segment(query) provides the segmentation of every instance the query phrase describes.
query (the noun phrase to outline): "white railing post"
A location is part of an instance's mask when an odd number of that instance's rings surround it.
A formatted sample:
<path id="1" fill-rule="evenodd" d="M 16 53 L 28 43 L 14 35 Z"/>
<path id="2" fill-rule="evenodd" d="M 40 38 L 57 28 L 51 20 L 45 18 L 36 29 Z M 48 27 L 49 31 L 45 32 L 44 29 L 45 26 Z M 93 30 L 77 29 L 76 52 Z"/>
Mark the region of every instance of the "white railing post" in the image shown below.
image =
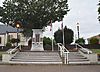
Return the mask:
<path id="1" fill-rule="evenodd" d="M 61 43 L 61 46 L 59 42 L 58 44 L 58 48 L 60 49 L 60 53 L 61 57 L 64 57 L 64 64 L 68 64 L 69 63 L 68 60 L 69 62 L 68 57 L 69 52 Z"/>
<path id="2" fill-rule="evenodd" d="M 76 49 L 78 49 L 77 44 L 75 42 Z"/>
<path id="3" fill-rule="evenodd" d="M 66 57 L 66 53 L 64 53 L 64 63 L 65 65 L 67 61 L 65 60 L 67 60 Z"/>
<path id="4" fill-rule="evenodd" d="M 60 46 L 61 57 L 63 56 L 63 52 L 61 47 Z"/>
<path id="5" fill-rule="evenodd" d="M 20 44 L 19 49 L 21 52 L 21 46 Z"/>
<path id="6" fill-rule="evenodd" d="M 77 46 L 81 48 L 81 50 L 83 50 L 87 52 L 87 54 L 93 53 L 92 52 L 92 51 L 88 49 L 83 47 L 80 45 L 76 43 L 76 48 Z"/>
<path id="7" fill-rule="evenodd" d="M 68 55 L 69 53 L 67 51 L 67 64 L 69 63 L 68 60 L 69 62 Z"/>
<path id="8" fill-rule="evenodd" d="M 58 51 L 60 51 L 59 46 L 58 47 Z"/>
<path id="9" fill-rule="evenodd" d="M 64 64 L 67 64 L 65 63 L 69 64 L 69 61 L 68 56 L 69 52 L 65 52 L 64 55 Z"/>

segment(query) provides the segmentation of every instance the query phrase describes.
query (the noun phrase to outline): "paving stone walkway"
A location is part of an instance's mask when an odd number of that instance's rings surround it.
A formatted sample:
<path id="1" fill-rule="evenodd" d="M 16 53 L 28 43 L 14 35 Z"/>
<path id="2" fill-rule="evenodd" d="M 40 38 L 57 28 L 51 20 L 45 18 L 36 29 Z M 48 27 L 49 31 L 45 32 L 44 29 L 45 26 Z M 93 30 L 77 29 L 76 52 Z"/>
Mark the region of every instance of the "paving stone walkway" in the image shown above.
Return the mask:
<path id="1" fill-rule="evenodd" d="M 100 72 L 100 65 L 0 65 L 0 72 Z"/>

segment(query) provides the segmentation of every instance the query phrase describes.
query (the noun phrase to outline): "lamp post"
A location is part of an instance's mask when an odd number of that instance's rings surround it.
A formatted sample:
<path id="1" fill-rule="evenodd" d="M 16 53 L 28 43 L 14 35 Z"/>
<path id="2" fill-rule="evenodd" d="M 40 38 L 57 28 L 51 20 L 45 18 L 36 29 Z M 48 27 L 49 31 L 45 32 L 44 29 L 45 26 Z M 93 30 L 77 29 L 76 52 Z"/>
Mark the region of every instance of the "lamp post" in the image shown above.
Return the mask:
<path id="1" fill-rule="evenodd" d="M 77 28 L 78 38 L 78 40 L 80 35 L 79 34 L 79 23 L 77 23 Z"/>
<path id="2" fill-rule="evenodd" d="M 16 25 L 17 31 L 17 47 L 18 45 L 18 33 L 19 31 L 18 30 L 20 26 L 21 25 L 17 23 Z"/>

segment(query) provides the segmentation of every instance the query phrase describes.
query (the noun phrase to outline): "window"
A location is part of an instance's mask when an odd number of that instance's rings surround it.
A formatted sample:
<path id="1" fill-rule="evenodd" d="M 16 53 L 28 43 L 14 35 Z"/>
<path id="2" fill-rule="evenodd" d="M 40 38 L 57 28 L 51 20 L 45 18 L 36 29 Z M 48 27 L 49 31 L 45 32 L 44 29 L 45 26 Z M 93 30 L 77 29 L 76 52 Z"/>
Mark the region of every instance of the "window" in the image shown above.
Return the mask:
<path id="1" fill-rule="evenodd" d="M 0 45 L 1 43 L 1 36 L 0 38 Z"/>
<path id="2" fill-rule="evenodd" d="M 40 34 L 35 34 L 36 40 L 36 42 L 39 42 L 40 36 Z"/>

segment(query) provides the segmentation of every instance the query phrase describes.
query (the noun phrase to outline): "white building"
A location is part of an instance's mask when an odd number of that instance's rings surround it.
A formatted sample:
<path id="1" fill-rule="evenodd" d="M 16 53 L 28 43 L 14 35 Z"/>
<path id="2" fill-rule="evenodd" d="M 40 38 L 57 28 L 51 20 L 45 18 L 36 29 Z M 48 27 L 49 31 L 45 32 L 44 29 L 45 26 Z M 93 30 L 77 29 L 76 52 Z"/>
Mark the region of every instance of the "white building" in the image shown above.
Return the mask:
<path id="1" fill-rule="evenodd" d="M 8 40 L 9 39 L 16 38 L 17 40 L 17 28 L 12 28 L 14 27 L 4 25 L 0 25 L 0 46 L 5 46 Z M 28 45 L 28 41 L 21 32 L 21 30 L 19 30 L 18 35 L 18 36 L 20 39 L 20 44 L 23 45 Z"/>

